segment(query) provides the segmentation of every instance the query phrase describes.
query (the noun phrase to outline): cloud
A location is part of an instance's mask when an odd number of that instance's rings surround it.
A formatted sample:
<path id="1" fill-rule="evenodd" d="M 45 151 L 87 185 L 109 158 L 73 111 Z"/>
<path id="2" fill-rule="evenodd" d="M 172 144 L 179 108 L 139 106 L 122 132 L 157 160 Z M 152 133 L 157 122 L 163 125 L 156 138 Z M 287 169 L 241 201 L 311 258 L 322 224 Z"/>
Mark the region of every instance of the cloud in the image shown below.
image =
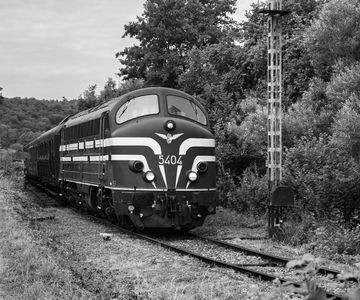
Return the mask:
<path id="1" fill-rule="evenodd" d="M 64 96 L 70 99 L 77 98 L 91 83 L 102 87 L 110 76 L 114 78 L 121 64 L 115 59 L 115 53 L 134 44 L 135 40 L 128 38 L 122 38 L 124 31 L 124 25 L 142 15 L 144 0 L 4 0 L 0 0 L 0 43 L 0 86 L 4 88 L 3 95 L 7 97 L 15 96 L 60 99 Z M 238 0 L 238 11 L 243 10 L 245 3 L 248 8 L 250 0 L 242 1 Z"/>

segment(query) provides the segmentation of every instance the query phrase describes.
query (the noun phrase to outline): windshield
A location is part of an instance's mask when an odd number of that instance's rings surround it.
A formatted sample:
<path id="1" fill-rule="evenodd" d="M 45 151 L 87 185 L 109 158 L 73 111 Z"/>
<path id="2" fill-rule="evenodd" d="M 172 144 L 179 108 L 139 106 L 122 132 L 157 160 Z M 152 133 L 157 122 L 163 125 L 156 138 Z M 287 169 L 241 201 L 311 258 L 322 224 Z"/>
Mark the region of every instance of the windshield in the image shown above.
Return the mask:
<path id="1" fill-rule="evenodd" d="M 142 116 L 155 114 L 159 114 L 159 106 L 158 99 L 157 95 L 144 95 L 131 99 L 122 105 L 119 109 L 116 115 L 116 123 L 120 124 L 132 119 Z"/>
<path id="2" fill-rule="evenodd" d="M 177 96 L 172 95 L 168 95 L 167 100 L 168 112 L 173 115 L 177 115 L 185 117 L 198 122 L 204 125 L 208 124 L 207 123 L 206 117 L 205 115 L 198 105 L 197 105 L 193 102 L 185 98 Z"/>

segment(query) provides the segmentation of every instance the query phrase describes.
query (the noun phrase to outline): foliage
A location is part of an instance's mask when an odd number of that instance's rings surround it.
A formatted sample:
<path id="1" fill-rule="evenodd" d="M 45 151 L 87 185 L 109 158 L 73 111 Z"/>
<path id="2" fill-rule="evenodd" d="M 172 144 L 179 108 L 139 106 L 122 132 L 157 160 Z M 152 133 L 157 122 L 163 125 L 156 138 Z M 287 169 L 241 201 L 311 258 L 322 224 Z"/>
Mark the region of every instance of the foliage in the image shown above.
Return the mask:
<path id="1" fill-rule="evenodd" d="M 87 90 L 84 91 L 83 95 L 79 97 L 78 102 L 78 110 L 81 111 L 94 107 L 96 105 L 97 101 L 96 90 L 97 86 L 96 84 L 94 85 L 90 85 Z"/>
<path id="2" fill-rule="evenodd" d="M 286 222 L 283 223 L 281 227 L 281 233 L 278 238 L 284 243 L 296 246 L 305 244 L 309 243 L 312 237 L 314 236 L 317 224 L 317 219 L 315 218 L 314 213 L 309 212 L 304 210 L 303 211 L 299 210 L 295 206 L 295 211 L 289 211 L 286 217 Z"/>
<path id="3" fill-rule="evenodd" d="M 352 157 L 359 163 L 360 155 L 360 138 L 359 134 L 360 130 L 360 99 L 355 97 L 356 96 L 351 96 L 345 103 L 341 110 L 338 113 L 334 121 L 333 128 L 333 134 L 332 139 L 335 144 L 340 148 L 344 149 L 348 149 Z"/>
<path id="4" fill-rule="evenodd" d="M 331 75 L 333 67 L 338 60 L 342 60 L 347 62 L 360 61 L 360 6 L 358 0 L 332 0 L 325 4 L 322 9 L 317 20 L 306 30 L 306 44 L 309 50 L 312 64 L 316 72 L 321 78 L 328 79 Z"/>
<path id="5" fill-rule="evenodd" d="M 7 148 L 16 143 L 18 143 L 24 146 L 43 132 L 55 126 L 64 118 L 68 115 L 76 112 L 77 108 L 76 101 L 37 100 L 33 98 L 20 98 L 4 98 L 0 111 L 0 147 Z"/>
<path id="6" fill-rule="evenodd" d="M 333 257 L 337 254 L 356 255 L 360 255 L 360 224 L 353 228 L 346 227 L 337 220 L 333 219 L 318 227 L 315 232 L 314 236 L 312 237 L 311 246 L 318 251 L 320 251 L 325 255 L 329 257 Z"/>
<path id="7" fill-rule="evenodd" d="M 3 98 L 2 93 L 3 88 L 1 86 L 0 89 L 0 106 L 3 102 Z"/>
<path id="8" fill-rule="evenodd" d="M 334 71 L 326 90 L 326 95 L 329 100 L 328 108 L 335 112 L 337 112 L 344 104 L 348 99 L 353 98 L 352 102 L 356 102 L 356 99 L 360 99 L 360 61 L 349 65 L 339 62 L 334 67 Z"/>
<path id="9" fill-rule="evenodd" d="M 312 254 L 308 253 L 299 258 L 288 262 L 286 266 L 288 268 L 300 268 L 299 274 L 303 274 L 303 281 L 300 286 L 288 286 L 287 289 L 293 292 L 298 293 L 305 295 L 309 295 L 307 299 L 325 300 L 327 297 L 325 290 L 319 286 L 319 280 L 320 279 L 316 278 L 320 268 L 325 266 L 325 260 L 318 257 L 314 257 Z M 360 283 L 360 264 L 355 264 L 350 270 L 346 271 L 343 270 L 337 277 L 336 279 L 340 281 L 347 281 L 355 279 Z M 354 300 L 359 299 L 360 293 L 360 285 L 348 291 L 347 296 L 343 299 Z M 333 285 L 330 282 L 329 286 Z"/>
<path id="10" fill-rule="evenodd" d="M 133 37 L 140 41 L 140 46 L 127 47 L 122 51 L 116 54 L 123 66 L 120 70 L 120 76 L 124 76 L 124 80 L 135 78 L 144 79 L 146 84 L 155 85 L 161 85 L 171 87 L 177 87 L 179 75 L 183 73 L 188 67 L 186 59 L 190 50 L 194 47 L 202 48 L 207 45 L 216 44 L 226 32 L 235 23 L 228 15 L 234 12 L 236 1 L 232 0 L 217 1 L 211 0 L 199 1 L 171 0 L 167 1 L 161 0 L 147 0 L 144 5 L 144 11 L 141 17 L 137 17 L 137 21 L 125 25 L 125 36 Z"/>
<path id="11" fill-rule="evenodd" d="M 309 138 L 314 137 L 318 137 L 322 134 L 330 134 L 333 120 L 333 112 L 323 109 L 317 112 L 313 105 L 310 104 L 305 101 L 300 101 L 290 106 L 288 110 L 283 116 L 283 145 L 288 148 L 292 148 L 297 142 L 300 138 L 305 137 Z"/>
<path id="12" fill-rule="evenodd" d="M 267 141 L 266 137 L 267 115 L 264 107 L 258 104 L 258 99 L 250 97 L 243 101 L 237 111 L 240 111 L 244 117 L 239 121 L 238 117 L 234 116 L 227 122 L 223 132 L 225 135 L 218 133 L 218 144 L 217 155 L 219 160 L 223 161 L 226 168 L 232 167 L 231 168 L 234 174 L 240 175 L 246 168 L 255 163 L 263 174 L 263 166 L 265 165 L 266 155 L 266 145 Z M 251 112 L 248 110 L 251 105 L 254 105 Z"/>
<path id="13" fill-rule="evenodd" d="M 357 200 L 360 196 L 360 166 L 353 160 L 348 151 L 337 147 L 337 145 L 329 141 L 329 137 L 325 136 L 321 136 L 318 138 L 301 138 L 298 142 L 295 147 L 288 149 L 285 156 L 284 165 L 284 184 L 292 187 L 296 194 L 298 200 L 297 204 L 300 210 L 306 209 L 306 210 L 314 213 L 317 219 L 322 219 L 326 217 L 331 217 L 331 213 L 335 210 L 341 211 L 342 219 L 349 222 L 352 216 L 353 209 L 357 204 Z"/>
<path id="14" fill-rule="evenodd" d="M 99 95 L 96 94 L 96 85 L 89 86 L 89 88 L 84 91 L 83 96 L 80 96 L 78 100 L 78 110 L 85 110 L 95 106 L 106 102 L 112 99 L 120 96 L 134 90 L 144 87 L 144 81 L 140 79 L 133 79 L 122 82 L 118 87 L 115 80 L 111 78 L 109 78 L 105 85 L 103 90 L 100 91 Z"/>
<path id="15" fill-rule="evenodd" d="M 239 212 L 247 212 L 257 216 L 265 214 L 268 195 L 267 178 L 259 174 L 258 169 L 254 166 L 246 169 L 241 177 L 236 178 L 236 184 L 234 178 L 230 173 L 225 171 L 222 168 L 221 176 L 218 182 L 218 188 L 220 199 L 220 205 L 226 207 L 230 207 Z"/>
<path id="16" fill-rule="evenodd" d="M 301 98 L 302 94 L 308 87 L 310 81 L 314 74 L 313 67 L 309 58 L 307 46 L 304 41 L 305 37 L 304 32 L 310 25 L 326 0 L 319 1 L 315 0 L 303 0 L 299 1 L 293 0 L 284 1 L 284 8 L 292 12 L 283 18 L 282 23 L 284 39 L 283 52 L 283 79 L 284 91 L 283 104 L 287 107 Z M 261 90 L 266 90 L 265 86 L 267 70 L 267 17 L 263 14 L 258 14 L 258 6 L 253 3 L 251 11 L 246 14 L 247 19 L 242 24 L 242 39 L 245 59 L 242 64 L 244 68 L 248 83 L 252 89 Z M 260 7 L 265 7 L 268 2 L 261 2 Z"/>
<path id="17" fill-rule="evenodd" d="M 306 0 L 289 0 L 284 3 L 284 9 L 288 9 L 292 12 L 283 18 L 283 33 L 284 37 L 283 54 L 283 79 L 284 101 L 285 107 L 287 107 L 301 98 L 303 93 L 309 87 L 309 83 L 314 75 L 313 67 L 311 64 L 307 47 L 304 41 L 305 37 L 304 32 L 311 24 L 317 15 L 324 1 Z"/>
<path id="18" fill-rule="evenodd" d="M 97 98 L 96 102 L 97 104 L 104 103 L 117 96 L 117 89 L 115 80 L 111 78 L 108 78 L 107 82 L 106 82 L 104 87 L 100 94 Z"/>
<path id="19" fill-rule="evenodd" d="M 238 196 L 236 208 L 239 211 L 249 212 L 253 215 L 257 215 L 258 216 L 264 214 L 266 211 L 268 196 L 268 181 L 266 176 L 261 176 L 258 171 L 256 167 L 249 168 L 244 171 L 243 175 L 236 190 Z"/>
<path id="20" fill-rule="evenodd" d="M 213 125 L 218 123 L 226 122 L 235 107 L 236 103 L 243 97 L 246 78 L 244 71 L 241 66 L 243 53 L 242 48 L 227 40 L 218 44 L 214 44 L 202 49 L 194 48 L 190 51 L 188 61 L 189 66 L 188 70 L 179 77 L 179 86 L 185 91 L 191 94 L 194 94 L 201 98 L 204 105 L 209 112 L 210 122 Z"/>

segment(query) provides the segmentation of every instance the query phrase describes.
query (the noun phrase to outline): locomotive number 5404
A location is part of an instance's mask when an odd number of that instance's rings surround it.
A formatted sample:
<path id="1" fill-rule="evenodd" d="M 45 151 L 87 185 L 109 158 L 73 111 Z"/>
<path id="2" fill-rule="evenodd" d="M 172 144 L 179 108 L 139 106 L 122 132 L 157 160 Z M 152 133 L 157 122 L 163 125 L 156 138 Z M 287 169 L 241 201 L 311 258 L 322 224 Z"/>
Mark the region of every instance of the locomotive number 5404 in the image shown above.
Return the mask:
<path id="1" fill-rule="evenodd" d="M 163 164 L 170 165 L 182 165 L 182 156 L 172 155 L 163 156 L 165 155 L 159 155 L 159 165 L 165 165 Z"/>

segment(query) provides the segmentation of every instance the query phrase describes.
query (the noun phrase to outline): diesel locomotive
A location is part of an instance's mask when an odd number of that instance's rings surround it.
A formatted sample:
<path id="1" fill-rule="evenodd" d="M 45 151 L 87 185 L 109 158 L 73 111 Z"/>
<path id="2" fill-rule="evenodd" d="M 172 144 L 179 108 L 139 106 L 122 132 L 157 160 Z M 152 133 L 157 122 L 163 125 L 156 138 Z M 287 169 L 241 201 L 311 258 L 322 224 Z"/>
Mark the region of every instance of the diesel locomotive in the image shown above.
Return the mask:
<path id="1" fill-rule="evenodd" d="M 169 88 L 151 87 L 133 91 L 102 104 L 66 118 L 56 127 L 46 132 L 25 147 L 30 156 L 25 165 L 26 178 L 34 179 L 55 190 L 68 203 L 117 219 L 122 225 L 130 225 L 140 229 L 147 228 L 174 228 L 182 230 L 188 230 L 202 225 L 207 215 L 215 213 L 217 199 L 215 186 L 216 180 L 215 140 L 210 130 L 208 118 L 203 106 L 193 97 L 181 91 Z"/>

